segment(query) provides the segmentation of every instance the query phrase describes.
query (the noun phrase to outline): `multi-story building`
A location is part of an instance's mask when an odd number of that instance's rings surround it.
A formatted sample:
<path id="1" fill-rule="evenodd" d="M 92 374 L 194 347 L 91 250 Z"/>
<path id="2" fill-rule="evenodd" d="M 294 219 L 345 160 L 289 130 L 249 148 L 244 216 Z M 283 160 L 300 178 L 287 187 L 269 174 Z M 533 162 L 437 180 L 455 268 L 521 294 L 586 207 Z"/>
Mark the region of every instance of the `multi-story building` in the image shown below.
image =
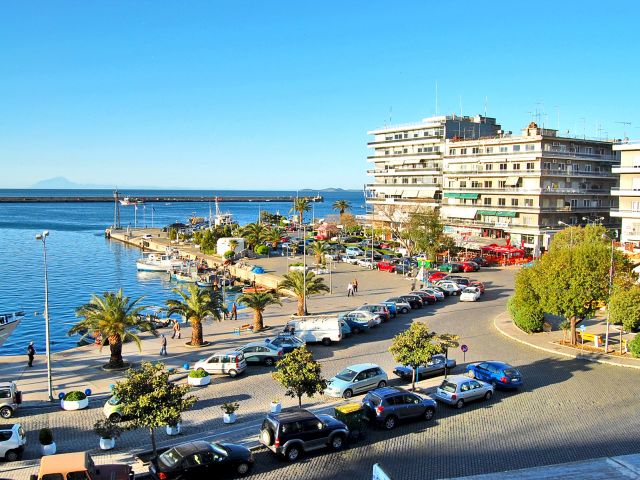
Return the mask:
<path id="1" fill-rule="evenodd" d="M 621 218 L 621 232 L 620 239 L 621 243 L 631 246 L 634 245 L 640 249 L 640 142 L 615 145 L 612 149 L 620 153 L 620 165 L 613 168 L 613 174 L 619 174 L 619 187 L 612 188 L 611 194 L 619 199 L 619 208 L 611 211 L 611 217 Z"/>
<path id="2" fill-rule="evenodd" d="M 367 160 L 374 165 L 367 173 L 373 177 L 373 182 L 367 185 L 365 191 L 367 204 L 373 207 L 373 220 L 378 224 L 399 221 L 408 213 L 420 207 L 437 207 L 441 204 L 442 178 L 442 162 L 446 138 L 471 139 L 497 135 L 500 130 L 494 119 L 481 116 L 463 117 L 453 115 L 426 118 L 420 123 L 387 127 L 367 132 L 375 137 L 367 145 L 374 150 Z"/>
<path id="3" fill-rule="evenodd" d="M 612 165 L 616 163 L 611 142 L 583 139 L 558 137 L 556 130 L 539 128 L 533 121 L 518 137 L 506 134 L 471 140 L 452 139 L 446 141 L 443 172 L 443 197 L 441 215 L 448 231 L 462 244 L 465 240 L 473 244 L 490 243 L 499 238 L 509 239 L 512 245 L 522 245 L 535 253 L 547 248 L 551 236 L 566 224 L 572 225 L 594 222 L 610 225 L 610 210 L 616 206 L 616 199 L 610 195 L 618 179 L 612 172 Z"/>

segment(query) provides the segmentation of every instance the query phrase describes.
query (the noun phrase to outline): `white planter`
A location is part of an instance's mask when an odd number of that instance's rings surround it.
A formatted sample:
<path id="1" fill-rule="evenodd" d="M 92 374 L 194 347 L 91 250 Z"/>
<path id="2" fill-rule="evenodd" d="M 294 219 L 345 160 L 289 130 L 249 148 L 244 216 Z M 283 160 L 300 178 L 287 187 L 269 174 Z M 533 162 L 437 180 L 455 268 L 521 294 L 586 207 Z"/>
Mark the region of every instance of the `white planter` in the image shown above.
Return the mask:
<path id="1" fill-rule="evenodd" d="M 181 428 L 181 424 L 179 423 L 175 426 L 171 426 L 167 425 L 166 427 L 166 431 L 167 435 L 171 436 L 175 436 L 179 434 L 180 434 Z"/>
<path id="2" fill-rule="evenodd" d="M 282 408 L 282 404 L 279 402 L 272 402 L 271 405 L 271 410 L 270 408 L 271 413 L 280 413 Z"/>
<path id="3" fill-rule="evenodd" d="M 100 443 L 99 441 L 100 449 L 103 450 L 110 450 L 114 448 L 116 442 L 115 438 L 100 438 Z"/>
<path id="4" fill-rule="evenodd" d="M 223 422 L 226 424 L 231 424 L 235 423 L 237 419 L 237 415 L 234 413 L 228 414 L 224 413 L 226 414 L 223 414 Z"/>
<path id="5" fill-rule="evenodd" d="M 57 450 L 55 442 L 50 443 L 52 444 L 46 445 L 41 445 L 41 452 L 43 456 L 51 455 L 55 454 Z"/>
<path id="6" fill-rule="evenodd" d="M 64 410 L 70 411 L 83 409 L 88 406 L 88 397 L 78 401 L 73 401 L 61 400 L 61 408 Z"/>
<path id="7" fill-rule="evenodd" d="M 297 266 L 289 266 L 289 270 L 292 271 L 303 271 L 305 270 L 305 266 L 301 265 Z"/>
<path id="8" fill-rule="evenodd" d="M 204 386 L 210 384 L 211 380 L 211 376 L 207 374 L 207 376 L 199 378 L 188 377 L 188 384 L 194 386 Z"/>

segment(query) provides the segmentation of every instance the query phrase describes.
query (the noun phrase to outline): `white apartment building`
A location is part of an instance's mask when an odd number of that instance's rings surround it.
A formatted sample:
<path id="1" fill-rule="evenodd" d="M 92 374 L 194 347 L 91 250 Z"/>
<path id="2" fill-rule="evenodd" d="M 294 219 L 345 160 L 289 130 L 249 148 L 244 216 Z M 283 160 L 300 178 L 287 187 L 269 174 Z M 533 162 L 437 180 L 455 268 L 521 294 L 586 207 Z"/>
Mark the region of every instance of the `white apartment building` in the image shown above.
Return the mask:
<path id="1" fill-rule="evenodd" d="M 628 248 L 640 248 L 640 142 L 615 145 L 612 150 L 619 152 L 620 158 L 620 165 L 613 168 L 613 173 L 619 175 L 619 187 L 612 188 L 611 195 L 619 198 L 619 208 L 611 210 L 611 217 L 621 218 L 621 227 L 620 242 Z"/>

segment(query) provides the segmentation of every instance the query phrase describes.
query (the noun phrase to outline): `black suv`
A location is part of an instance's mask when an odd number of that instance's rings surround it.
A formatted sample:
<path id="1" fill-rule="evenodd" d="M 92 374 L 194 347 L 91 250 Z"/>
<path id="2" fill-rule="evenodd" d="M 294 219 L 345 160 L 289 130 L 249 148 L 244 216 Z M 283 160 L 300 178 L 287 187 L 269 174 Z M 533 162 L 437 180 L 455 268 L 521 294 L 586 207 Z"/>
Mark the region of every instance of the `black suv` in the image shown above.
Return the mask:
<path id="1" fill-rule="evenodd" d="M 423 419 L 429 421 L 434 418 L 436 407 L 436 402 L 430 398 L 421 396 L 397 387 L 385 387 L 370 391 L 365 397 L 362 402 L 366 417 L 371 421 L 374 421 L 388 430 L 394 429 L 398 422 L 407 419 Z"/>
<path id="2" fill-rule="evenodd" d="M 417 309 L 422 308 L 423 304 L 421 297 L 411 294 L 409 295 L 403 295 L 399 297 L 402 301 L 409 303 L 412 309 Z"/>
<path id="3" fill-rule="evenodd" d="M 334 450 L 339 450 L 343 448 L 348 437 L 349 431 L 347 426 L 342 422 L 328 415 L 316 415 L 304 409 L 295 408 L 276 414 L 268 414 L 263 422 L 260 433 L 260 442 L 276 454 L 282 455 L 291 462 L 295 461 L 300 457 L 301 453 L 330 446 Z"/>

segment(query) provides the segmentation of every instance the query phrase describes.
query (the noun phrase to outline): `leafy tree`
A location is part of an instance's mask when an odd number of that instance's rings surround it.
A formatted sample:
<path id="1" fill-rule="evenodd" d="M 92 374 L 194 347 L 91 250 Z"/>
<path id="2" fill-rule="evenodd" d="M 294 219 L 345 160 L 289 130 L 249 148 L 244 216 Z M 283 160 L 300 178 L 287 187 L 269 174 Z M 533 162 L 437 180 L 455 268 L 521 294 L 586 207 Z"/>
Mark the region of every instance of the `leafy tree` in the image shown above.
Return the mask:
<path id="1" fill-rule="evenodd" d="M 219 294 L 204 289 L 200 289 L 197 285 L 192 284 L 185 290 L 178 288 L 171 290 L 181 298 L 179 299 L 170 299 L 165 302 L 168 308 L 168 316 L 174 313 L 180 314 L 190 322 L 192 327 L 192 336 L 190 346 L 202 346 L 203 342 L 203 338 L 202 323 L 205 317 L 211 316 L 221 322 L 224 308 L 222 304 L 222 298 Z"/>
<path id="2" fill-rule="evenodd" d="M 425 252 L 429 260 L 436 261 L 437 253 L 441 250 L 442 246 L 450 237 L 444 234 L 444 225 L 440 219 L 439 211 L 435 209 L 429 209 L 427 210 L 420 210 L 410 214 L 408 224 L 402 235 L 410 240 L 418 251 Z"/>
<path id="3" fill-rule="evenodd" d="M 514 295 L 509 301 L 507 305 L 515 324 L 521 329 L 528 333 L 532 333 L 542 331 L 544 320 L 544 313 L 540 305 L 541 300 L 539 295 L 535 288 L 538 282 L 537 278 L 540 273 L 535 269 L 531 268 L 521 270 L 516 277 Z"/>
<path id="4" fill-rule="evenodd" d="M 189 385 L 178 385 L 169 381 L 169 375 L 162 363 L 143 362 L 139 368 L 127 370 L 124 380 L 116 382 L 113 393 L 120 401 L 123 416 L 129 418 L 129 426 L 133 428 L 147 428 L 150 434 L 154 458 L 157 454 L 155 432 L 156 428 L 168 425 L 175 425 L 180 422 L 182 413 L 191 408 L 195 403 L 197 399 L 194 395 L 187 395 L 190 389 Z"/>
<path id="5" fill-rule="evenodd" d="M 168 234 L 169 239 L 172 241 L 177 240 L 178 236 L 178 232 L 176 228 L 170 228 Z"/>
<path id="6" fill-rule="evenodd" d="M 276 365 L 276 371 L 272 374 L 273 378 L 281 384 L 286 390 L 285 395 L 293 398 L 297 398 L 300 407 L 302 406 L 301 397 L 306 394 L 310 399 L 317 393 L 321 393 L 326 387 L 327 382 L 322 376 L 321 367 L 320 363 L 314 360 L 311 352 L 305 346 L 295 349 L 283 357 Z"/>
<path id="7" fill-rule="evenodd" d="M 328 251 L 328 243 L 325 241 L 314 241 L 311 245 L 313 252 L 315 256 L 316 262 L 319 265 L 324 265 L 326 262 L 325 255 Z"/>
<path id="8" fill-rule="evenodd" d="M 638 358 L 640 357 L 640 334 L 636 334 L 633 339 L 628 342 L 627 347 L 632 356 Z"/>
<path id="9" fill-rule="evenodd" d="M 284 279 L 278 284 L 278 290 L 287 290 L 293 293 L 298 299 L 297 316 L 307 315 L 305 298 L 309 295 L 330 291 L 322 278 L 318 277 L 312 272 L 291 271 L 284 275 Z M 306 278 L 306 292 L 305 289 L 305 276 Z"/>
<path id="10" fill-rule="evenodd" d="M 282 305 L 282 304 L 277 295 L 267 292 L 257 292 L 244 294 L 238 297 L 237 301 L 246 305 L 246 306 L 254 311 L 254 332 L 261 331 L 264 327 L 263 318 L 263 314 L 266 308 L 271 305 Z"/>
<path id="11" fill-rule="evenodd" d="M 627 289 L 617 288 L 611 297 L 609 308 L 610 310 L 610 321 L 617 324 L 622 324 L 625 331 L 636 331 L 640 326 L 640 286 L 635 285 Z"/>
<path id="12" fill-rule="evenodd" d="M 129 339 L 135 342 L 141 351 L 140 339 L 134 331 L 150 331 L 156 334 L 153 324 L 139 313 L 146 307 L 138 305 L 142 297 L 132 301 L 124 295 L 122 289 L 117 292 L 104 292 L 102 296 L 92 295 L 91 300 L 86 304 L 76 308 L 76 316 L 84 318 L 69 330 L 68 335 L 79 333 L 84 335 L 93 334 L 98 334 L 108 342 L 110 350 L 110 359 L 105 368 L 122 368 L 124 364 L 122 354 L 122 342 Z M 103 340 L 100 349 L 105 344 Z"/>
<path id="13" fill-rule="evenodd" d="M 439 341 L 435 332 L 430 332 L 428 327 L 425 323 L 419 322 L 413 322 L 408 329 L 400 333 L 393 338 L 389 350 L 397 363 L 411 367 L 413 372 L 412 381 L 412 389 L 415 389 L 416 375 L 416 370 L 419 366 L 427 364 L 435 354 L 442 353 L 445 349 L 444 344 Z"/>
<path id="14" fill-rule="evenodd" d="M 303 217 L 304 213 L 311 210 L 310 199 L 303 197 L 299 197 L 293 200 L 293 204 L 289 212 L 294 212 L 298 214 L 298 224 L 304 224 Z"/>
<path id="15" fill-rule="evenodd" d="M 243 237 L 247 243 L 247 248 L 252 249 L 258 245 L 262 245 L 268 237 L 268 227 L 262 224 L 258 223 L 250 223 L 245 226 L 242 231 Z"/>

